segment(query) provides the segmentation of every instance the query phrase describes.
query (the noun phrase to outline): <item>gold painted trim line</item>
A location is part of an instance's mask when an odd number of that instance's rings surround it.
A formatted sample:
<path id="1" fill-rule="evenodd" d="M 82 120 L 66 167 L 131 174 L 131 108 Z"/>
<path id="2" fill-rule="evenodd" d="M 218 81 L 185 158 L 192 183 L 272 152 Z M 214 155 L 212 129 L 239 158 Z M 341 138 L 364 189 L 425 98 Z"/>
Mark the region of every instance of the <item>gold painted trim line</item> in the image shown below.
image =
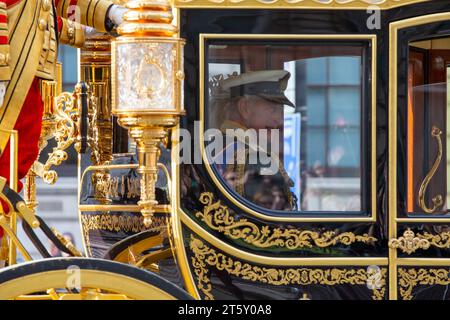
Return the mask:
<path id="1" fill-rule="evenodd" d="M 175 0 L 173 5 L 177 8 L 195 8 L 199 9 L 203 8 L 220 9 L 312 9 L 335 10 L 347 10 L 351 9 L 356 10 L 366 10 L 370 8 L 370 6 L 376 6 L 383 10 L 391 9 L 408 5 L 426 2 L 431 0 L 327 0 L 323 1 L 319 0 L 271 0 L 267 1 L 261 0 Z"/>
<path id="2" fill-rule="evenodd" d="M 367 266 L 371 265 L 384 266 L 388 265 L 388 258 L 380 257 L 374 257 L 370 258 L 364 257 L 355 257 L 343 258 L 339 257 L 301 258 L 282 258 L 259 255 L 251 253 L 235 248 L 210 234 L 198 225 L 179 208 L 178 214 L 182 222 L 194 233 L 215 247 L 228 254 L 243 260 L 249 261 L 260 264 L 274 266 Z"/>
<path id="3" fill-rule="evenodd" d="M 432 218 L 413 218 L 415 217 L 407 218 L 398 218 L 394 220 L 398 223 L 424 223 L 428 222 L 439 223 L 449 223 L 450 221 L 450 217 L 441 216 L 437 216 L 437 215 Z"/>
<path id="4" fill-rule="evenodd" d="M 214 183 L 223 195 L 241 210 L 259 219 L 267 221 L 290 222 L 375 222 L 377 209 L 376 204 L 376 118 L 377 66 L 377 36 L 368 34 L 364 35 L 343 34 L 339 35 L 297 35 L 253 34 L 200 34 L 199 74 L 200 95 L 199 99 L 200 103 L 200 128 L 199 143 L 203 161 L 206 170 Z M 370 41 L 371 45 L 371 72 L 372 76 L 371 91 L 371 151 L 371 166 L 370 183 L 371 187 L 370 216 L 344 217 L 334 217 L 330 215 L 327 217 L 316 217 L 312 216 L 306 217 L 284 216 L 280 217 L 270 216 L 259 212 L 249 208 L 242 203 L 223 186 L 224 182 L 214 174 L 205 151 L 204 137 L 205 121 L 205 89 L 204 85 L 205 81 L 205 58 L 204 54 L 205 50 L 205 41 L 208 39 L 238 39 L 279 40 L 283 39 L 288 40 L 363 40 Z"/>
<path id="5" fill-rule="evenodd" d="M 396 262 L 398 266 L 431 266 L 429 267 L 438 266 L 446 266 L 450 267 L 450 258 L 398 258 Z"/>

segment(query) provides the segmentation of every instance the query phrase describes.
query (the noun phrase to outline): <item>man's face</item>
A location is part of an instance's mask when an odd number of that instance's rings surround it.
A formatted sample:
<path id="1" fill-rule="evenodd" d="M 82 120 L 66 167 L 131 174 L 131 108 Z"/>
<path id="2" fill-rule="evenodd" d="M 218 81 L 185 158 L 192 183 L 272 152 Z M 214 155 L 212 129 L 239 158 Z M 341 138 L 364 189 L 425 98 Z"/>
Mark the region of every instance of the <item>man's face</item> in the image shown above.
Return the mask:
<path id="1" fill-rule="evenodd" d="M 268 129 L 269 131 L 273 129 L 280 129 L 283 124 L 283 106 L 279 104 L 269 101 L 259 97 L 254 96 L 247 99 L 246 108 L 246 112 L 244 112 L 243 116 L 245 120 L 247 128 L 257 129 Z"/>

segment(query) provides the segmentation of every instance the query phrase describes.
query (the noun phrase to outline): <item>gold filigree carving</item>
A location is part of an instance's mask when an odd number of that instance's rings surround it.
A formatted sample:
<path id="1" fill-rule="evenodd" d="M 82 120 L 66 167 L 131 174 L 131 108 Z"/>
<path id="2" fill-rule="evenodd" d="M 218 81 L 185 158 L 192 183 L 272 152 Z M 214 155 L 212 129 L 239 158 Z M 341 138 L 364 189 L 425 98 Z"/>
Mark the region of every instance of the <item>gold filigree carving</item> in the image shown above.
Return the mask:
<path id="1" fill-rule="evenodd" d="M 404 268 L 398 268 L 400 297 L 404 300 L 411 300 L 414 298 L 413 294 L 413 290 L 416 286 L 421 285 L 450 285 L 449 270 L 443 269 L 421 269 L 417 270 L 412 268 L 408 269 Z"/>
<path id="2" fill-rule="evenodd" d="M 261 227 L 245 219 L 236 219 L 229 211 L 228 207 L 224 205 L 219 201 L 214 202 L 213 194 L 209 192 L 205 192 L 201 194 L 199 201 L 205 205 L 202 212 L 197 212 L 195 216 L 199 218 L 210 228 L 236 240 L 242 240 L 251 245 L 261 248 L 280 247 L 292 250 L 303 248 L 311 248 L 315 246 L 323 248 L 339 244 L 349 245 L 356 242 L 369 243 L 378 240 L 366 234 L 360 235 L 356 235 L 350 232 L 346 232 L 339 234 L 333 231 L 319 232 L 308 230 L 273 228 L 266 226 Z"/>
<path id="3" fill-rule="evenodd" d="M 78 114 L 76 107 L 75 99 L 72 93 L 63 92 L 56 99 L 56 111 L 55 109 L 56 120 L 55 127 L 53 132 L 57 145 L 50 154 L 42 169 L 42 177 L 45 182 L 49 184 L 54 184 L 58 178 L 56 171 L 49 169 L 53 166 L 59 166 L 63 161 L 67 160 L 68 156 L 65 150 L 75 141 L 77 133 L 77 128 L 76 121 Z"/>
<path id="4" fill-rule="evenodd" d="M 102 214 L 85 214 L 81 215 L 81 222 L 84 239 L 88 252 L 89 256 L 92 256 L 90 237 L 89 232 L 95 230 L 102 230 L 119 232 L 121 231 L 129 233 L 138 233 L 147 230 L 158 230 L 166 226 L 166 219 L 163 217 L 157 217 L 153 220 L 152 225 L 148 228 L 144 225 L 143 216 L 139 215 L 134 216 L 114 215 L 104 213 Z"/>
<path id="5" fill-rule="evenodd" d="M 422 235 L 417 233 L 417 237 L 422 238 L 420 239 L 425 239 L 429 242 L 431 246 L 433 246 L 444 249 L 445 248 L 450 248 L 450 232 L 443 232 L 439 234 L 435 234 L 425 233 Z"/>
<path id="6" fill-rule="evenodd" d="M 422 249 L 426 250 L 430 247 L 430 243 L 428 239 L 416 235 L 412 230 L 408 228 L 403 234 L 404 235 L 397 239 L 393 239 L 389 240 L 388 245 L 390 248 L 402 250 L 404 253 L 410 254 L 414 253 L 417 249 Z"/>
<path id="7" fill-rule="evenodd" d="M 212 286 L 209 273 L 209 267 L 213 267 L 244 280 L 279 286 L 284 285 L 332 285 L 363 285 L 368 287 L 373 292 L 372 297 L 375 301 L 384 299 L 386 288 L 386 276 L 387 272 L 386 268 L 375 268 L 341 269 L 337 268 L 327 269 L 293 268 L 287 268 L 263 267 L 239 261 L 218 252 L 204 244 L 201 240 L 191 234 L 190 244 L 190 248 L 193 253 L 191 260 L 195 275 L 197 288 L 204 294 L 205 299 L 210 300 L 214 299 L 212 292 Z M 378 275 L 373 273 L 378 271 Z"/>
<path id="8" fill-rule="evenodd" d="M 107 180 L 103 180 L 99 183 L 99 188 L 105 193 L 107 197 L 112 198 L 124 198 L 131 199 L 136 198 L 140 196 L 140 178 L 136 177 L 130 177 L 121 175 L 123 176 L 117 177 L 113 177 Z"/>
<path id="9" fill-rule="evenodd" d="M 151 229 L 159 227 L 165 224 L 165 219 L 161 218 L 155 218 L 154 222 L 149 229 L 143 223 L 143 217 L 138 215 L 134 216 L 115 215 L 107 214 L 94 215 L 90 214 L 85 214 L 81 216 L 83 228 L 87 230 L 103 230 L 119 232 L 120 231 L 137 233 L 142 231 Z"/>

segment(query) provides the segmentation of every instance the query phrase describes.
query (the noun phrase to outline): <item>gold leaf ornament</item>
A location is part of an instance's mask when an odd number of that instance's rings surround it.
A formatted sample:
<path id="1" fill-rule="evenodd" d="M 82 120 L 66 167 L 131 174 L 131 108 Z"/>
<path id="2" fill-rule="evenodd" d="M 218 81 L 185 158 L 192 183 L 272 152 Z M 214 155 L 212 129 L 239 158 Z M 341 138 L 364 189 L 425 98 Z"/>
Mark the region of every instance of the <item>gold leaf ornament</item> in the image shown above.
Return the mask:
<path id="1" fill-rule="evenodd" d="M 210 277 L 209 268 L 215 268 L 222 271 L 226 271 L 230 275 L 235 276 L 244 280 L 263 283 L 278 286 L 285 285 L 299 285 L 304 286 L 317 284 L 318 285 L 364 285 L 372 291 L 372 298 L 375 300 L 381 300 L 385 297 L 387 268 L 378 268 L 379 271 L 375 277 L 373 271 L 362 268 L 354 269 L 340 269 L 336 268 L 326 269 L 312 269 L 303 267 L 286 269 L 282 268 L 268 267 L 261 266 L 239 261 L 220 253 L 209 247 L 193 235 L 191 235 L 190 242 L 190 248 L 193 254 L 191 261 L 194 273 L 196 277 L 196 286 L 203 294 L 206 300 L 213 300 L 212 287 Z"/>
<path id="2" fill-rule="evenodd" d="M 205 223 L 210 228 L 225 235 L 234 240 L 241 240 L 259 248 L 264 248 L 279 247 L 294 250 L 304 248 L 311 248 L 315 246 L 323 248 L 340 244 L 349 245 L 356 242 L 369 243 L 377 241 L 377 239 L 367 234 L 359 235 L 349 232 L 339 233 L 329 230 L 321 233 L 316 231 L 291 228 L 272 228 L 268 225 L 260 226 L 243 218 L 236 219 L 229 211 L 228 207 L 224 205 L 220 201 L 214 201 L 214 195 L 210 192 L 205 192 L 200 195 L 199 201 L 204 205 L 203 210 L 196 213 L 196 217 Z"/>

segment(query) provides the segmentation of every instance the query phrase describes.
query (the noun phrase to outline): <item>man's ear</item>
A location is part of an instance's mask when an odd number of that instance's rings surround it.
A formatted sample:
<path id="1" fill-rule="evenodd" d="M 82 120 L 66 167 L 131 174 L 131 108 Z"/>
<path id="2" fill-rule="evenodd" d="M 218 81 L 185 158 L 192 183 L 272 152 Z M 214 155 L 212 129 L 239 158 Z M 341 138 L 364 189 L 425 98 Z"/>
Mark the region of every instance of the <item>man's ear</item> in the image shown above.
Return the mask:
<path id="1" fill-rule="evenodd" d="M 243 119 L 247 119 L 250 117 L 250 113 L 249 102 L 247 98 L 246 97 L 242 97 L 238 100 L 237 104 L 237 108 L 240 115 Z"/>

